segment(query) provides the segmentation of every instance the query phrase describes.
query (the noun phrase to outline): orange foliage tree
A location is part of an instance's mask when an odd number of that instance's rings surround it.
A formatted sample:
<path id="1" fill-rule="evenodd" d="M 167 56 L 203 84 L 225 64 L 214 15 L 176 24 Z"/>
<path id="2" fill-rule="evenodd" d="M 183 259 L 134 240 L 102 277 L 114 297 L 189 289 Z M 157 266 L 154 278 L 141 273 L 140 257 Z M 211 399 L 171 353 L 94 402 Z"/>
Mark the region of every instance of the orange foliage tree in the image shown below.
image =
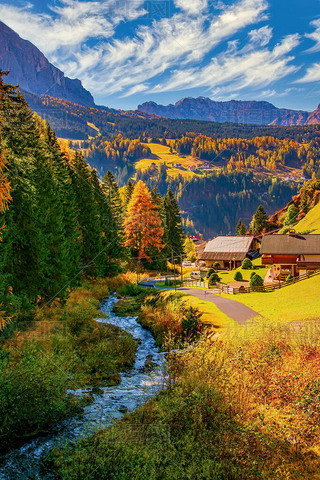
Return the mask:
<path id="1" fill-rule="evenodd" d="M 144 259 L 151 261 L 147 251 L 151 246 L 160 251 L 164 246 L 162 239 L 164 232 L 159 214 L 152 200 L 151 192 L 141 180 L 137 182 L 128 205 L 126 217 L 124 221 L 124 227 L 126 239 L 125 245 L 129 247 L 137 254 L 138 260 Z"/>

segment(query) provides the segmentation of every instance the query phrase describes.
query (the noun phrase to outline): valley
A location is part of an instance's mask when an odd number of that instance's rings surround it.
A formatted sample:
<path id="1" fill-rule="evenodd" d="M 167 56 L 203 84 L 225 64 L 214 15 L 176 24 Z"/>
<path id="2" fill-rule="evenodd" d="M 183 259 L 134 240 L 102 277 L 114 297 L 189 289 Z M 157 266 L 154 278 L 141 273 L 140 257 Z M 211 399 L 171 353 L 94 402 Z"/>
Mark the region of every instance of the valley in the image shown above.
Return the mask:
<path id="1" fill-rule="evenodd" d="M 270 21 L 264 2 L 248 1 L 216 6 L 217 23 L 205 18 L 211 7 L 177 1 L 170 18 L 147 18 L 131 39 L 130 14 L 137 23 L 148 5 L 124 14 L 120 6 L 96 2 L 66 0 L 48 3 L 40 15 L 34 3 L 23 5 L 23 22 L 37 45 L 43 40 L 42 29 L 47 32 L 46 55 L 0 20 L 0 480 L 315 480 L 320 478 L 320 295 L 320 106 L 315 110 L 317 90 L 311 88 L 313 108 L 295 109 L 303 89 L 294 77 L 304 66 L 295 67 L 292 49 L 317 37 L 319 21 L 312 18 L 315 33 L 291 34 L 271 46 L 276 29 L 265 25 L 251 31 L 251 24 Z M 229 33 L 227 50 L 210 59 L 211 51 L 204 52 L 211 69 L 201 69 L 201 43 L 215 43 L 220 30 Z M 174 37 L 177 51 L 190 44 L 191 50 L 182 50 L 183 78 L 168 47 Z M 204 87 L 190 89 L 196 96 L 180 98 L 179 83 L 186 78 Z M 122 108 L 97 105 L 95 98 L 117 98 Z M 210 87 L 203 83 L 205 75 L 213 81 L 226 74 L 225 83 Z M 308 64 L 305 74 L 310 85 L 319 65 Z M 285 105 L 291 96 L 292 108 L 282 108 L 266 101 L 274 97 Z M 9 24 L 15 24 L 19 9 L 15 4 L 10 9 Z M 151 86 L 150 68 L 158 72 L 160 82 Z M 275 79 L 286 71 L 289 80 L 279 86 Z M 137 109 L 126 101 L 127 95 L 140 100 Z M 251 88 L 241 101 L 241 81 Z M 319 53 L 306 46 L 301 58 Z M 240 44 L 236 37 L 237 27 L 246 32 Z M 58 58 L 70 75 L 53 65 Z M 95 60 L 101 62 L 95 74 L 90 69 Z M 184 34 L 185 23 L 192 18 L 192 27 Z M 178 90 L 167 92 L 163 80 Z M 112 37 L 121 30 L 127 35 L 121 39 Z M 144 60 L 137 68 L 134 55 Z M 231 84 L 232 69 L 236 71 L 235 84 Z M 73 71 L 85 82 L 71 78 Z M 82 85 L 96 86 L 92 93 Z M 162 47 L 153 52 L 157 40 Z"/>

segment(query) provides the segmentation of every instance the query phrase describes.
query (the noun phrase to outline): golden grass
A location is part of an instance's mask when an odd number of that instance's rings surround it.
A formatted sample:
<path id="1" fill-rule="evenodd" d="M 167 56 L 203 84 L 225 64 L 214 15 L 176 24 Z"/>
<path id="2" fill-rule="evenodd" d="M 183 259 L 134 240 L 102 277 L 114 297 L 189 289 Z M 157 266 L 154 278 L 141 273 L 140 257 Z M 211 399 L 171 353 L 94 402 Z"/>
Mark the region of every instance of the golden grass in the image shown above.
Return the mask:
<path id="1" fill-rule="evenodd" d="M 155 158 L 147 158 L 139 160 L 135 165 L 136 170 L 144 172 L 153 164 L 159 165 L 163 162 L 168 168 L 168 174 L 171 178 L 175 178 L 179 175 L 182 175 L 186 180 L 190 180 L 196 176 L 202 176 L 199 174 L 187 169 L 191 167 L 199 167 L 204 163 L 200 160 L 187 155 L 185 158 L 180 157 L 176 154 L 170 152 L 170 147 L 154 143 L 144 144 L 151 149 L 152 154 Z M 180 164 L 182 167 L 188 170 L 185 170 L 175 167 L 176 164 Z"/>
<path id="2" fill-rule="evenodd" d="M 295 228 L 296 232 L 300 232 L 311 231 L 310 233 L 315 234 L 320 234 L 320 203 L 317 204 L 317 205 L 313 207 L 301 221 L 296 224 L 294 228 Z"/>

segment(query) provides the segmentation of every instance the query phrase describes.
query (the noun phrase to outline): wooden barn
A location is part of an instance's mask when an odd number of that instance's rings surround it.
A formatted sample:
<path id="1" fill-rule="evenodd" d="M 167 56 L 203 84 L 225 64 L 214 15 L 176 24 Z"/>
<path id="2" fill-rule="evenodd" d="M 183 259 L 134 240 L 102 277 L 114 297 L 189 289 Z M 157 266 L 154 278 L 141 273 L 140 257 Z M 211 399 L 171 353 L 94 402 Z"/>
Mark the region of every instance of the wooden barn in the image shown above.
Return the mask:
<path id="1" fill-rule="evenodd" d="M 240 266 L 245 258 L 250 257 L 250 252 L 255 253 L 260 245 L 254 236 L 217 236 L 217 237 L 207 243 L 207 244 L 199 259 L 200 261 L 205 262 L 206 266 L 209 267 L 218 262 L 222 268 L 236 268 Z"/>
<path id="2" fill-rule="evenodd" d="M 309 234 L 303 235 L 297 234 L 292 230 L 289 234 L 283 235 L 265 235 L 262 240 L 260 252 L 262 255 L 262 265 L 271 265 L 271 275 L 272 281 L 277 280 L 284 280 L 290 273 L 294 276 L 304 275 L 309 272 L 312 272 L 320 268 L 320 235 L 314 234 Z"/>

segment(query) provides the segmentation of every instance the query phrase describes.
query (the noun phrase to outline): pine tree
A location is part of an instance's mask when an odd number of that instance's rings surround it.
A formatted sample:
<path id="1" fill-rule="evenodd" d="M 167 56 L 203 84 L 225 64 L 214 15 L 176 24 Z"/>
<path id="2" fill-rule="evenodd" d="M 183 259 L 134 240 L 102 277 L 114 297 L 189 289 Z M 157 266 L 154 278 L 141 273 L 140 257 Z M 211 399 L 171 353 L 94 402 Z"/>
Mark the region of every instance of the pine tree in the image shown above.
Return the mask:
<path id="1" fill-rule="evenodd" d="M 2 293 L 9 286 L 13 295 L 23 295 L 31 301 L 36 303 L 41 272 L 42 241 L 38 218 L 41 213 L 34 183 L 37 158 L 41 155 L 41 142 L 30 110 L 23 98 L 15 88 L 9 85 L 3 85 L 0 107 L 0 115 L 3 119 L 2 132 L 6 147 L 7 173 L 11 186 L 12 201 L 9 208 L 5 213 L 3 221 L 6 225 L 3 235 L 3 241 L 0 245 L 0 251 L 2 278 Z"/>
<path id="2" fill-rule="evenodd" d="M 140 180 L 136 185 L 129 203 L 126 216 L 124 222 L 124 226 L 126 238 L 125 244 L 131 249 L 133 256 L 139 260 L 144 259 L 151 261 L 149 254 L 150 248 L 154 247 L 157 251 L 161 251 L 164 245 L 162 244 L 163 230 L 160 217 L 152 200 L 151 192 L 145 184 Z"/>
<path id="3" fill-rule="evenodd" d="M 239 236 L 244 236 L 246 233 L 246 228 L 242 221 L 242 219 L 240 218 L 237 224 L 236 229 L 236 235 Z"/>
<path id="4" fill-rule="evenodd" d="M 185 237 L 182 226 L 180 210 L 177 202 L 169 186 L 167 194 L 163 200 L 164 231 L 164 241 L 170 252 L 170 255 L 176 256 L 180 258 L 184 252 L 184 246 L 183 246 Z"/>
<path id="5" fill-rule="evenodd" d="M 259 205 L 256 212 L 253 217 L 252 221 L 250 224 L 250 231 L 255 234 L 257 234 L 261 233 L 263 229 L 267 229 L 269 225 L 268 221 L 268 217 L 262 205 Z"/>
<path id="6" fill-rule="evenodd" d="M 72 186 L 77 202 L 77 215 L 80 231 L 79 240 L 80 258 L 84 274 L 92 276 L 100 276 L 104 274 L 104 262 L 102 256 L 105 250 L 102 239 L 101 219 L 100 217 L 99 206 L 96 201 L 96 193 L 92 181 L 92 174 L 88 165 L 81 154 L 77 152 L 74 159 L 73 164 Z"/>

